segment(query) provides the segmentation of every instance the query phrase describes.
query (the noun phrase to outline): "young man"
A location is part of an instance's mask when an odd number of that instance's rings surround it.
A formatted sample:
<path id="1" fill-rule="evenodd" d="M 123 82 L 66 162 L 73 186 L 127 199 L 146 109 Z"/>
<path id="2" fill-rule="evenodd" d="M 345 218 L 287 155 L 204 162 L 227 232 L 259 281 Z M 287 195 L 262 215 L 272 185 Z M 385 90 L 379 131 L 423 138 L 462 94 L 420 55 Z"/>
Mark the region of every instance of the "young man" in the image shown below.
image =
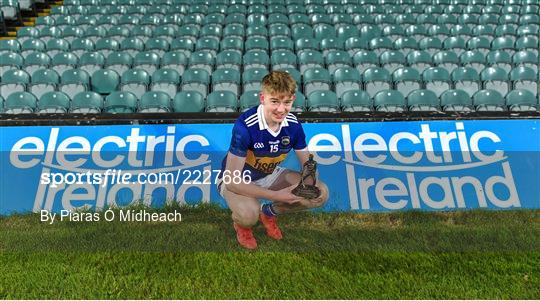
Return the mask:
<path id="1" fill-rule="evenodd" d="M 309 158 L 304 132 L 300 123 L 290 111 L 295 98 L 296 82 L 288 73 L 280 71 L 273 71 L 264 77 L 262 81 L 262 90 L 260 94 L 260 105 L 250 109 L 241 115 L 234 124 L 229 151 L 222 164 L 223 176 L 218 186 L 219 192 L 226 200 L 229 207 L 232 211 L 233 224 L 239 244 L 248 249 L 255 249 L 257 244 L 252 232 L 252 227 L 260 220 L 265 227 L 267 235 L 278 240 L 282 238 L 282 234 L 277 224 L 277 215 L 287 212 L 315 208 L 324 205 L 328 197 L 328 189 L 324 183 L 317 181 L 317 186 L 321 191 L 321 195 L 315 199 L 305 199 L 294 195 L 291 191 L 300 183 L 300 173 L 277 166 L 285 159 L 288 152 L 293 148 L 302 166 Z M 251 179 L 244 178 L 240 181 L 234 181 L 224 176 L 226 174 L 232 175 L 241 173 L 250 175 Z M 260 205 L 259 199 L 269 199 L 272 203 Z"/>

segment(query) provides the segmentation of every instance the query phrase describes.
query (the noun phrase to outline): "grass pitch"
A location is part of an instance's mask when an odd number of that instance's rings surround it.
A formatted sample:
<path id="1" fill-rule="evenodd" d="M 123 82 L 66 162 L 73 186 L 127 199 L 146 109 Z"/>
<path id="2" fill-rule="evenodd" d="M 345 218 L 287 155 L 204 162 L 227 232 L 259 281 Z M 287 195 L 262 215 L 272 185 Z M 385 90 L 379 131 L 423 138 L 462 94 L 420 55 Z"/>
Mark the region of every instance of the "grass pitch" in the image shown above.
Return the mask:
<path id="1" fill-rule="evenodd" d="M 274 241 L 266 237 L 261 225 L 254 230 L 260 248 L 254 252 L 246 251 L 237 246 L 228 211 L 211 206 L 168 208 L 164 211 L 178 210 L 182 213 L 183 221 L 173 223 L 105 222 L 56 222 L 51 225 L 41 223 L 37 214 L 21 215 L 0 218 L 0 299 L 66 298 L 73 299 L 238 299 L 243 298 L 266 299 L 457 299 L 540 299 L 540 211 L 469 211 L 448 213 L 418 212 L 366 214 L 342 213 L 299 213 L 279 217 L 285 238 L 281 241 Z"/>

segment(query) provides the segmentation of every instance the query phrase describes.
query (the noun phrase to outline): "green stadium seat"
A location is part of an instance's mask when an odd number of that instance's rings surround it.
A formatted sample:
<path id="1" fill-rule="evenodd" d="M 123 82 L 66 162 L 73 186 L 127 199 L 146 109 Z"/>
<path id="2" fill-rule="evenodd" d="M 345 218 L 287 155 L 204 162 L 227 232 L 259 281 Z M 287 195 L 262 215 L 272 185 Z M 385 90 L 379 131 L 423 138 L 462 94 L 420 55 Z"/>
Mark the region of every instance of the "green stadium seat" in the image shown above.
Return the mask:
<path id="1" fill-rule="evenodd" d="M 80 58 L 83 54 L 89 52 L 93 52 L 95 48 L 95 46 L 91 39 L 85 38 L 75 38 L 71 44 L 70 49 L 73 54 Z"/>
<path id="2" fill-rule="evenodd" d="M 305 95 L 309 98 L 311 93 L 315 91 L 322 90 L 330 90 L 332 82 L 330 74 L 327 69 L 316 67 L 306 70 L 303 76 L 303 83 L 304 85 L 303 90 Z"/>
<path id="3" fill-rule="evenodd" d="M 293 102 L 293 104 L 291 110 L 293 112 L 303 112 L 307 110 L 307 101 L 303 93 L 301 93 L 298 89 L 295 94 L 295 99 Z"/>
<path id="4" fill-rule="evenodd" d="M 472 51 L 470 50 L 465 52 L 460 56 L 460 60 L 461 64 L 465 67 L 469 67 L 474 69 L 479 73 L 486 67 L 487 63 L 486 56 L 479 51 Z"/>
<path id="5" fill-rule="evenodd" d="M 372 110 L 373 104 L 371 98 L 368 93 L 362 90 L 350 90 L 346 92 L 341 96 L 341 106 L 343 112 L 368 112 Z"/>
<path id="6" fill-rule="evenodd" d="M 176 70 L 168 68 L 163 68 L 158 70 L 152 74 L 151 79 L 150 91 L 163 92 L 168 94 L 170 99 L 174 98 L 177 92 L 177 87 L 181 84 L 180 74 Z"/>
<path id="7" fill-rule="evenodd" d="M 87 72 L 83 70 L 75 69 L 65 70 L 61 75 L 60 82 L 58 86 L 58 90 L 64 93 L 70 97 L 70 99 L 74 99 L 74 98 L 79 92 L 83 92 L 89 90 L 90 86 L 90 77 Z"/>
<path id="8" fill-rule="evenodd" d="M 473 97 L 473 104 L 477 111 L 481 112 L 490 111 L 506 111 L 506 106 L 505 101 L 502 95 L 498 92 L 494 90 L 487 89 L 483 90 L 477 92 Z"/>
<path id="9" fill-rule="evenodd" d="M 397 69 L 406 65 L 406 59 L 403 53 L 399 51 L 389 50 L 387 50 L 382 53 L 379 58 L 380 65 L 391 73 L 393 72 Z"/>
<path id="10" fill-rule="evenodd" d="M 133 63 L 133 59 L 130 54 L 129 54 L 125 52 L 112 52 L 107 58 L 105 62 L 105 68 L 112 70 L 113 70 L 119 74 L 121 74 L 130 69 Z"/>
<path id="11" fill-rule="evenodd" d="M 538 94 L 538 90 L 540 86 L 538 75 L 538 69 L 534 69 L 529 67 L 522 66 L 518 66 L 511 70 L 510 75 L 510 79 L 512 83 L 513 89 L 516 89 L 529 91 L 534 94 Z"/>
<path id="12" fill-rule="evenodd" d="M 75 39 L 80 38 L 82 38 L 84 34 L 84 31 L 80 28 L 76 26 L 68 26 L 62 31 L 61 38 L 65 40 L 69 43 L 72 43 Z"/>
<path id="13" fill-rule="evenodd" d="M 238 70 L 226 68 L 222 68 L 215 71 L 212 75 L 212 91 L 229 91 L 234 93 L 235 97 L 238 97 L 240 93 L 241 78 L 240 73 Z"/>
<path id="14" fill-rule="evenodd" d="M 260 50 L 266 52 L 268 52 L 269 46 L 268 40 L 266 38 L 250 37 L 246 40 L 244 47 L 245 47 L 245 51 L 247 52 L 255 50 Z"/>
<path id="15" fill-rule="evenodd" d="M 526 37 L 524 36 L 530 37 L 534 37 L 534 38 L 538 37 L 540 30 L 540 26 L 539 26 L 535 24 L 525 24 L 520 26 L 519 26 L 517 30 L 517 35 L 520 37 Z"/>
<path id="16" fill-rule="evenodd" d="M 144 43 L 140 38 L 134 37 L 130 37 L 125 39 L 120 43 L 120 47 L 121 51 L 125 52 L 131 56 L 131 57 L 135 56 L 138 52 L 144 51 L 145 44 Z"/>
<path id="17" fill-rule="evenodd" d="M 415 69 L 411 67 L 402 67 L 395 70 L 392 75 L 392 79 L 394 83 L 395 89 L 402 93 L 402 95 L 408 95 L 414 90 L 420 89 L 422 84 L 421 77 L 420 73 Z"/>
<path id="18" fill-rule="evenodd" d="M 480 75 L 481 79 L 483 83 L 483 89 L 490 89 L 496 91 L 501 95 L 505 95 L 510 91 L 510 86 L 508 81 L 509 77 L 507 72 L 503 69 L 499 67 L 490 67 L 483 70 Z"/>
<path id="19" fill-rule="evenodd" d="M 168 93 L 157 91 L 149 91 L 144 93 L 140 99 L 138 112 L 145 113 L 165 113 L 171 111 L 171 99 Z"/>
<path id="20" fill-rule="evenodd" d="M 28 92 L 32 93 L 37 99 L 41 98 L 41 96 L 47 92 L 55 91 L 60 82 L 60 78 L 58 74 L 54 70 L 50 69 L 38 69 L 32 73 L 31 77 L 31 81 L 28 87 Z"/>
<path id="21" fill-rule="evenodd" d="M 134 69 L 129 69 L 122 73 L 121 78 L 120 86 L 120 90 L 133 93 L 138 99 L 141 99 L 142 95 L 147 92 L 148 88 L 150 85 L 150 76 L 148 72 L 139 68 Z"/>
<path id="22" fill-rule="evenodd" d="M 426 27 L 421 24 L 412 24 L 414 25 L 409 25 L 405 30 L 405 35 L 408 37 L 413 38 L 417 41 L 419 41 L 423 39 L 428 36 L 428 33 Z"/>
<path id="23" fill-rule="evenodd" d="M 0 40 L 0 54 L 9 53 L 19 53 L 21 49 L 21 45 L 18 40 L 13 39 L 11 40 Z"/>
<path id="24" fill-rule="evenodd" d="M 289 38 L 280 37 L 278 38 L 272 38 L 270 42 L 270 48 L 272 53 L 276 51 L 281 51 L 285 50 L 293 52 L 295 48 L 294 47 L 294 42 Z"/>
<path id="25" fill-rule="evenodd" d="M 210 37 L 202 37 L 197 40 L 196 44 L 195 49 L 197 53 L 204 52 L 209 52 L 213 58 L 214 57 L 215 57 L 220 48 L 219 42 L 217 39 Z"/>
<path id="26" fill-rule="evenodd" d="M 160 64 L 160 56 L 156 53 L 152 51 L 146 51 L 142 52 L 139 52 L 134 58 L 132 68 L 139 68 L 145 70 L 148 74 L 152 74 L 153 73 L 159 68 Z"/>
<path id="27" fill-rule="evenodd" d="M 398 38 L 406 36 L 405 35 L 405 31 L 401 25 L 391 24 L 392 25 L 387 25 L 383 27 L 382 34 L 382 36 L 388 38 L 393 42 L 397 40 Z"/>
<path id="28" fill-rule="evenodd" d="M 364 71 L 362 78 L 363 79 L 364 87 L 365 91 L 370 95 L 375 95 L 379 92 L 383 90 L 387 90 L 391 88 L 391 83 L 392 81 L 390 73 L 386 69 L 378 67 L 370 67 Z"/>
<path id="29" fill-rule="evenodd" d="M 291 36 L 293 40 L 297 40 L 299 39 L 306 38 L 310 39 L 314 37 L 314 33 L 313 29 L 310 25 L 302 24 L 297 24 L 299 25 L 294 25 L 292 28 L 292 32 L 290 36 Z"/>
<path id="30" fill-rule="evenodd" d="M 318 24 L 315 24 L 313 30 L 313 34 L 314 38 L 318 41 L 323 41 L 321 40 L 332 38 L 336 38 L 337 36 L 334 26 L 328 24 L 322 23 Z"/>
<path id="31" fill-rule="evenodd" d="M 227 68 L 236 69 L 234 70 L 240 71 L 240 69 L 242 65 L 242 57 L 240 53 L 236 51 L 232 50 L 226 50 L 221 52 L 217 55 L 216 62 L 216 69 Z"/>
<path id="32" fill-rule="evenodd" d="M 446 39 L 451 35 L 450 31 L 446 25 L 443 25 L 435 24 L 428 27 L 428 33 L 430 37 L 438 39 L 440 41 L 442 41 Z"/>
<path id="33" fill-rule="evenodd" d="M 145 42 L 153 35 L 153 31 L 151 27 L 150 26 L 142 25 L 132 25 L 131 33 L 131 37 L 135 37 L 140 39 L 144 42 Z"/>
<path id="34" fill-rule="evenodd" d="M 283 25 L 288 26 L 289 22 L 289 19 L 287 15 L 282 13 L 272 13 L 268 15 L 268 22 L 269 26 L 278 25 Z"/>
<path id="35" fill-rule="evenodd" d="M 448 50 L 450 51 L 440 51 L 434 54 L 433 56 L 433 60 L 434 64 L 438 67 L 441 67 L 445 69 L 450 73 L 455 69 L 459 67 L 460 65 L 460 60 L 456 53 L 457 52 L 452 51 Z"/>
<path id="36" fill-rule="evenodd" d="M 432 56 L 436 53 L 442 50 L 443 46 L 441 41 L 439 38 L 435 37 L 428 37 L 421 39 L 419 42 L 419 46 L 420 50 L 426 51 L 428 53 Z"/>
<path id="37" fill-rule="evenodd" d="M 539 52 L 540 45 L 539 44 L 538 38 L 526 36 L 517 39 L 515 43 L 515 47 L 517 51 L 526 51 L 531 52 L 538 56 Z"/>
<path id="38" fill-rule="evenodd" d="M 320 50 L 319 41 L 315 39 L 311 38 L 302 38 L 304 39 L 300 39 L 296 40 L 295 45 L 296 54 L 300 56 L 304 51 L 318 51 Z"/>
<path id="39" fill-rule="evenodd" d="M 467 23 L 465 23 L 458 21 L 458 22 L 462 24 L 453 25 L 450 29 L 451 37 L 449 38 L 453 38 L 456 39 L 457 45 L 460 46 L 461 44 L 461 40 L 465 41 L 465 42 L 473 36 L 472 29 Z M 446 49 L 446 44 L 443 40 L 443 45 Z M 454 43 L 452 42 L 447 42 L 452 44 Z"/>
<path id="40" fill-rule="evenodd" d="M 30 75 L 23 70 L 13 69 L 8 70 L 2 74 L 0 85 L 0 95 L 6 99 L 8 98 L 10 94 L 17 92 L 22 92 L 26 91 L 26 89 L 30 82 Z"/>
<path id="41" fill-rule="evenodd" d="M 21 43 L 21 49 L 20 54 L 24 57 L 26 57 L 29 53 L 36 52 L 44 52 L 46 49 L 46 45 L 42 40 L 33 38 L 30 38 Z"/>
<path id="42" fill-rule="evenodd" d="M 302 12 L 301 8 L 297 6 L 292 8 L 289 5 L 289 19 L 290 23 L 292 26 L 301 24 L 310 25 L 311 25 L 310 19 L 309 18 L 306 14 Z"/>
<path id="43" fill-rule="evenodd" d="M 433 112 L 440 111 L 440 106 L 438 97 L 433 91 L 422 89 L 418 89 L 420 90 L 415 90 L 408 94 L 407 99 L 407 103 L 409 111 L 428 111 Z"/>
<path id="44" fill-rule="evenodd" d="M 470 96 L 474 95 L 477 91 L 481 90 L 480 80 L 480 76 L 476 70 L 470 67 L 459 67 L 454 70 L 451 75 L 452 79 L 455 89 L 459 89 L 463 91 L 468 93 Z"/>
<path id="45" fill-rule="evenodd" d="M 243 91 L 260 90 L 261 90 L 261 82 L 264 76 L 268 74 L 269 73 L 267 69 L 261 68 L 252 68 L 245 71 L 242 75 L 242 79 Z"/>
<path id="46" fill-rule="evenodd" d="M 19 114 L 32 113 L 36 110 L 37 106 L 37 98 L 30 93 L 26 92 L 13 92 L 6 98 L 4 106 L 4 113 L 9 114 Z"/>
<path id="47" fill-rule="evenodd" d="M 344 67 L 348 67 L 352 66 L 352 60 L 348 52 L 341 50 L 335 50 L 333 51 L 329 51 L 326 57 L 326 63 L 328 71 L 332 74 L 337 68 Z"/>
<path id="48" fill-rule="evenodd" d="M 153 52 L 157 54 L 158 56 L 162 57 L 165 53 L 169 51 L 170 47 L 170 45 L 166 38 L 149 38 L 145 43 L 145 51 L 148 52 Z"/>
<path id="49" fill-rule="evenodd" d="M 209 24 L 202 27 L 200 32 L 199 35 L 199 39 L 204 38 L 211 38 L 215 39 L 218 43 L 221 38 L 223 34 L 223 30 L 221 25 L 224 21 L 223 17 L 223 21 L 213 24 Z M 221 18 L 222 16 L 218 17 L 213 17 L 216 18 Z"/>
<path id="50" fill-rule="evenodd" d="M 204 96 L 198 92 L 194 91 L 183 91 L 177 93 L 173 100 L 172 106 L 175 112 L 204 112 L 205 109 Z"/>
<path id="51" fill-rule="evenodd" d="M 124 32 L 125 34 L 126 25 L 130 25 L 128 24 L 123 24 L 119 25 L 119 21 L 117 17 L 116 16 L 108 15 L 101 15 L 99 19 L 98 17 L 95 22 L 95 26 L 100 26 L 106 29 L 107 31 L 107 36 L 110 37 L 114 37 L 115 35 L 116 34 L 120 34 L 116 37 L 125 36 L 127 35 L 123 34 Z M 117 28 L 112 31 L 113 32 L 109 31 L 113 28 Z M 127 34 L 129 35 L 129 30 L 128 28 Z"/>
<path id="52" fill-rule="evenodd" d="M 395 49 L 401 52 L 405 55 L 407 55 L 411 52 L 417 50 L 419 50 L 419 46 L 417 41 L 414 38 L 410 37 L 400 37 L 395 40 L 393 45 Z"/>
<path id="53" fill-rule="evenodd" d="M 509 92 L 505 97 L 506 101 L 506 105 L 507 105 L 510 111 L 535 111 L 538 109 L 539 105 L 536 98 L 535 94 L 527 90 L 517 89 Z"/>
<path id="54" fill-rule="evenodd" d="M 199 35 L 199 29 L 195 26 L 186 24 L 181 26 L 178 31 L 177 37 L 182 37 L 182 38 L 191 40 L 195 44 Z"/>
<path id="55" fill-rule="evenodd" d="M 189 90 L 190 91 L 196 91 L 201 94 L 205 99 L 208 93 L 208 87 L 210 84 L 210 74 L 206 70 L 202 69 L 195 68 L 191 68 L 186 70 L 182 76 L 182 80 L 181 89 L 185 91 Z"/>
<path id="56" fill-rule="evenodd" d="M 82 55 L 79 60 L 79 69 L 86 71 L 88 74 L 92 74 L 97 71 L 103 68 L 103 67 L 105 63 L 105 58 L 101 53 L 97 52 L 87 52 Z"/>
<path id="57" fill-rule="evenodd" d="M 337 38 L 327 38 L 322 40 L 320 44 L 320 48 L 322 52 L 324 57 L 327 57 L 330 52 L 333 51 L 340 51 L 345 50 L 344 46 L 344 42 L 340 40 Z"/>
<path id="58" fill-rule="evenodd" d="M 369 45 L 369 49 L 374 52 L 377 56 L 379 56 L 384 52 L 389 50 L 393 50 L 393 41 L 386 37 L 378 37 L 370 40 Z"/>
<path id="59" fill-rule="evenodd" d="M 24 64 L 22 69 L 31 74 L 35 71 L 42 68 L 48 68 L 51 64 L 51 59 L 47 54 L 40 52 L 32 52 L 27 55 L 24 60 Z"/>
<path id="60" fill-rule="evenodd" d="M 424 84 L 425 88 L 434 92 L 439 97 L 445 90 L 449 90 L 451 87 L 451 80 L 449 72 L 445 69 L 440 67 L 431 67 L 427 69 L 422 73 L 422 77 Z"/>
<path id="61" fill-rule="evenodd" d="M 195 43 L 191 40 L 188 38 L 176 38 L 171 42 L 170 46 L 170 50 L 173 51 L 181 52 L 182 53 L 188 58 L 190 57 L 195 48 Z"/>
<path id="62" fill-rule="evenodd" d="M 45 93 L 41 96 L 38 103 L 37 112 L 40 113 L 68 113 L 70 106 L 70 100 L 69 96 L 62 92 L 53 91 Z"/>
<path id="63" fill-rule="evenodd" d="M 234 51 L 241 55 L 243 54 L 244 45 L 243 38 L 238 36 L 229 36 L 220 41 L 220 49 L 222 52 L 225 51 Z"/>
<path id="64" fill-rule="evenodd" d="M 59 74 L 61 74 L 65 71 L 70 69 L 77 68 L 78 64 L 78 60 L 77 56 L 71 53 L 60 53 L 56 55 L 55 55 L 52 60 L 51 66 L 50 68 L 54 70 Z"/>
<path id="65" fill-rule="evenodd" d="M 336 94 L 339 100 L 342 96 L 342 95 L 348 91 L 353 90 L 360 90 L 362 81 L 360 72 L 356 69 L 351 67 L 341 67 L 337 68 L 333 74 L 333 80 Z"/>
<path id="66" fill-rule="evenodd" d="M 245 36 L 245 30 L 243 25 L 231 24 L 227 24 L 229 25 L 226 25 L 223 31 L 223 37 L 226 38 L 239 38 L 243 40 Z"/>
<path id="67" fill-rule="evenodd" d="M 35 39 L 39 38 L 40 34 L 40 30 L 37 29 L 33 27 L 23 27 L 17 31 L 17 39 L 19 42 L 23 42 L 29 39 Z"/>
<path id="68" fill-rule="evenodd" d="M 96 27 L 91 26 L 86 29 L 84 29 L 85 31 L 83 37 L 89 39 L 95 44 L 100 39 L 104 38 L 107 33 L 107 31 L 104 26 Z"/>
<path id="69" fill-rule="evenodd" d="M 226 25 L 229 25 L 246 26 L 244 25 L 248 22 L 247 21 L 245 13 L 239 13 L 235 12 L 237 13 L 228 13 L 226 17 L 225 22 Z"/>
<path id="70" fill-rule="evenodd" d="M 195 51 L 191 56 L 189 60 L 189 68 L 203 69 L 207 71 L 209 75 L 210 74 L 211 74 L 214 68 L 214 58 L 211 53 L 204 51 Z"/>
<path id="71" fill-rule="evenodd" d="M 249 109 L 260 104 L 260 91 L 245 91 L 240 98 L 240 112 L 244 112 Z"/>
<path id="72" fill-rule="evenodd" d="M 250 27 L 256 27 L 254 26 L 264 27 L 267 25 L 267 21 L 266 17 L 264 13 L 252 13 L 247 16 L 247 26 Z M 250 6 L 250 8 L 253 8 L 253 6 Z"/>
<path id="73" fill-rule="evenodd" d="M 109 94 L 115 91 L 117 91 L 120 83 L 120 77 L 115 71 L 104 69 L 100 69 L 91 74 L 91 85 L 92 91 L 96 92 L 100 94 Z"/>
<path id="74" fill-rule="evenodd" d="M 120 45 L 118 41 L 114 39 L 108 38 L 100 38 L 102 39 L 98 39 L 95 43 L 95 50 L 99 52 L 105 56 L 106 57 L 113 52 L 117 51 L 120 49 Z"/>
<path id="75" fill-rule="evenodd" d="M 120 91 L 112 91 L 105 99 L 104 104 L 104 108 L 103 112 L 108 113 L 133 113 L 137 111 L 137 97 L 130 92 Z"/>
<path id="76" fill-rule="evenodd" d="M 105 38 L 107 38 L 111 40 L 120 41 L 130 36 L 131 32 L 130 28 L 126 25 L 120 25 L 118 26 L 113 26 L 108 29 Z"/>
<path id="77" fill-rule="evenodd" d="M 350 25 L 353 25 L 353 20 L 351 16 L 348 14 L 341 13 L 337 14 L 333 14 L 332 17 L 332 22 L 334 26 L 338 29 L 338 36 L 339 34 L 339 27 Z M 355 36 L 356 36 L 359 34 L 357 33 Z"/>
<path id="78" fill-rule="evenodd" d="M 383 90 L 375 94 L 373 103 L 376 111 L 385 112 L 404 112 L 406 109 L 406 102 L 405 98 L 399 91 L 393 90 Z"/>
<path id="79" fill-rule="evenodd" d="M 260 50 L 254 50 L 247 52 L 243 57 L 243 66 L 244 72 L 247 70 L 255 68 L 263 68 L 268 69 L 268 67 L 270 63 L 270 59 L 267 53 L 267 52 Z"/>
<path id="80" fill-rule="evenodd" d="M 358 70 L 362 73 L 367 69 L 373 67 L 378 67 L 379 65 L 379 58 L 374 52 L 366 50 L 360 50 L 354 55 L 353 59 L 353 63 Z"/>
<path id="81" fill-rule="evenodd" d="M 334 92 L 325 90 L 321 91 L 320 89 L 309 94 L 307 102 L 308 108 L 310 111 L 319 112 L 336 112 L 340 111 L 339 104 L 337 96 Z"/>
<path id="82" fill-rule="evenodd" d="M 57 38 L 52 38 L 47 41 L 46 46 L 46 52 L 50 57 L 54 57 L 56 54 L 64 52 L 69 52 L 70 50 L 70 46 L 69 42 L 63 39 Z"/>
<path id="83" fill-rule="evenodd" d="M 467 92 L 457 89 L 452 90 L 448 90 L 442 93 L 440 97 L 441 105 L 442 109 L 447 112 L 470 112 L 474 111 L 474 109 L 471 97 Z"/>
<path id="84" fill-rule="evenodd" d="M 494 51 L 503 51 L 509 54 L 510 56 L 514 54 L 515 52 L 514 40 L 508 37 L 499 37 L 495 39 L 494 39 L 491 44 L 491 49 Z"/>
<path id="85" fill-rule="evenodd" d="M 352 58 L 359 51 L 368 49 L 368 40 L 364 38 L 358 37 L 349 37 L 345 42 L 345 49 L 349 54 Z"/>
<path id="86" fill-rule="evenodd" d="M 206 108 L 206 112 L 236 112 L 238 107 L 238 102 L 237 98 L 235 94 L 229 91 L 214 91 L 208 95 L 207 99 Z"/>

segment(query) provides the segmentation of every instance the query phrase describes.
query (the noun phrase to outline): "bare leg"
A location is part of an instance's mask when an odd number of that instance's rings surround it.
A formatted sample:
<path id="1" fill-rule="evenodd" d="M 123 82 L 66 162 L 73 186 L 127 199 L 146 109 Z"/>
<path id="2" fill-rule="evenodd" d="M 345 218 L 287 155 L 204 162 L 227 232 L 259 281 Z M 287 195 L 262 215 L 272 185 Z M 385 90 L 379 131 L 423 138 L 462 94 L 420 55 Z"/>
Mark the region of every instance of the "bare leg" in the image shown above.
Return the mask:
<path id="1" fill-rule="evenodd" d="M 259 218 L 260 204 L 258 200 L 254 198 L 248 197 L 234 193 L 228 190 L 223 183 L 222 194 L 227 202 L 228 205 L 232 212 L 232 218 L 234 222 L 243 227 L 249 228 L 255 225 Z"/>

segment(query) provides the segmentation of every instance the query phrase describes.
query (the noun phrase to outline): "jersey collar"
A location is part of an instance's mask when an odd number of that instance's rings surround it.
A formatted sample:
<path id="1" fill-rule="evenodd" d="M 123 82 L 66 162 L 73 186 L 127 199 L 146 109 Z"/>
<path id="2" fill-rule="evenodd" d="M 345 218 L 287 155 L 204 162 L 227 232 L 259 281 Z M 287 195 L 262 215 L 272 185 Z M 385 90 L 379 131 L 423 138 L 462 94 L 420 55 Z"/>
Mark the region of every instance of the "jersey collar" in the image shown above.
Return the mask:
<path id="1" fill-rule="evenodd" d="M 260 104 L 257 109 L 257 113 L 259 122 L 259 129 L 262 130 L 266 130 L 276 138 L 279 134 L 281 130 L 281 128 L 289 126 L 289 125 L 286 118 L 282 121 L 279 130 L 276 132 L 270 129 L 267 123 L 264 115 L 263 106 L 264 105 Z"/>

